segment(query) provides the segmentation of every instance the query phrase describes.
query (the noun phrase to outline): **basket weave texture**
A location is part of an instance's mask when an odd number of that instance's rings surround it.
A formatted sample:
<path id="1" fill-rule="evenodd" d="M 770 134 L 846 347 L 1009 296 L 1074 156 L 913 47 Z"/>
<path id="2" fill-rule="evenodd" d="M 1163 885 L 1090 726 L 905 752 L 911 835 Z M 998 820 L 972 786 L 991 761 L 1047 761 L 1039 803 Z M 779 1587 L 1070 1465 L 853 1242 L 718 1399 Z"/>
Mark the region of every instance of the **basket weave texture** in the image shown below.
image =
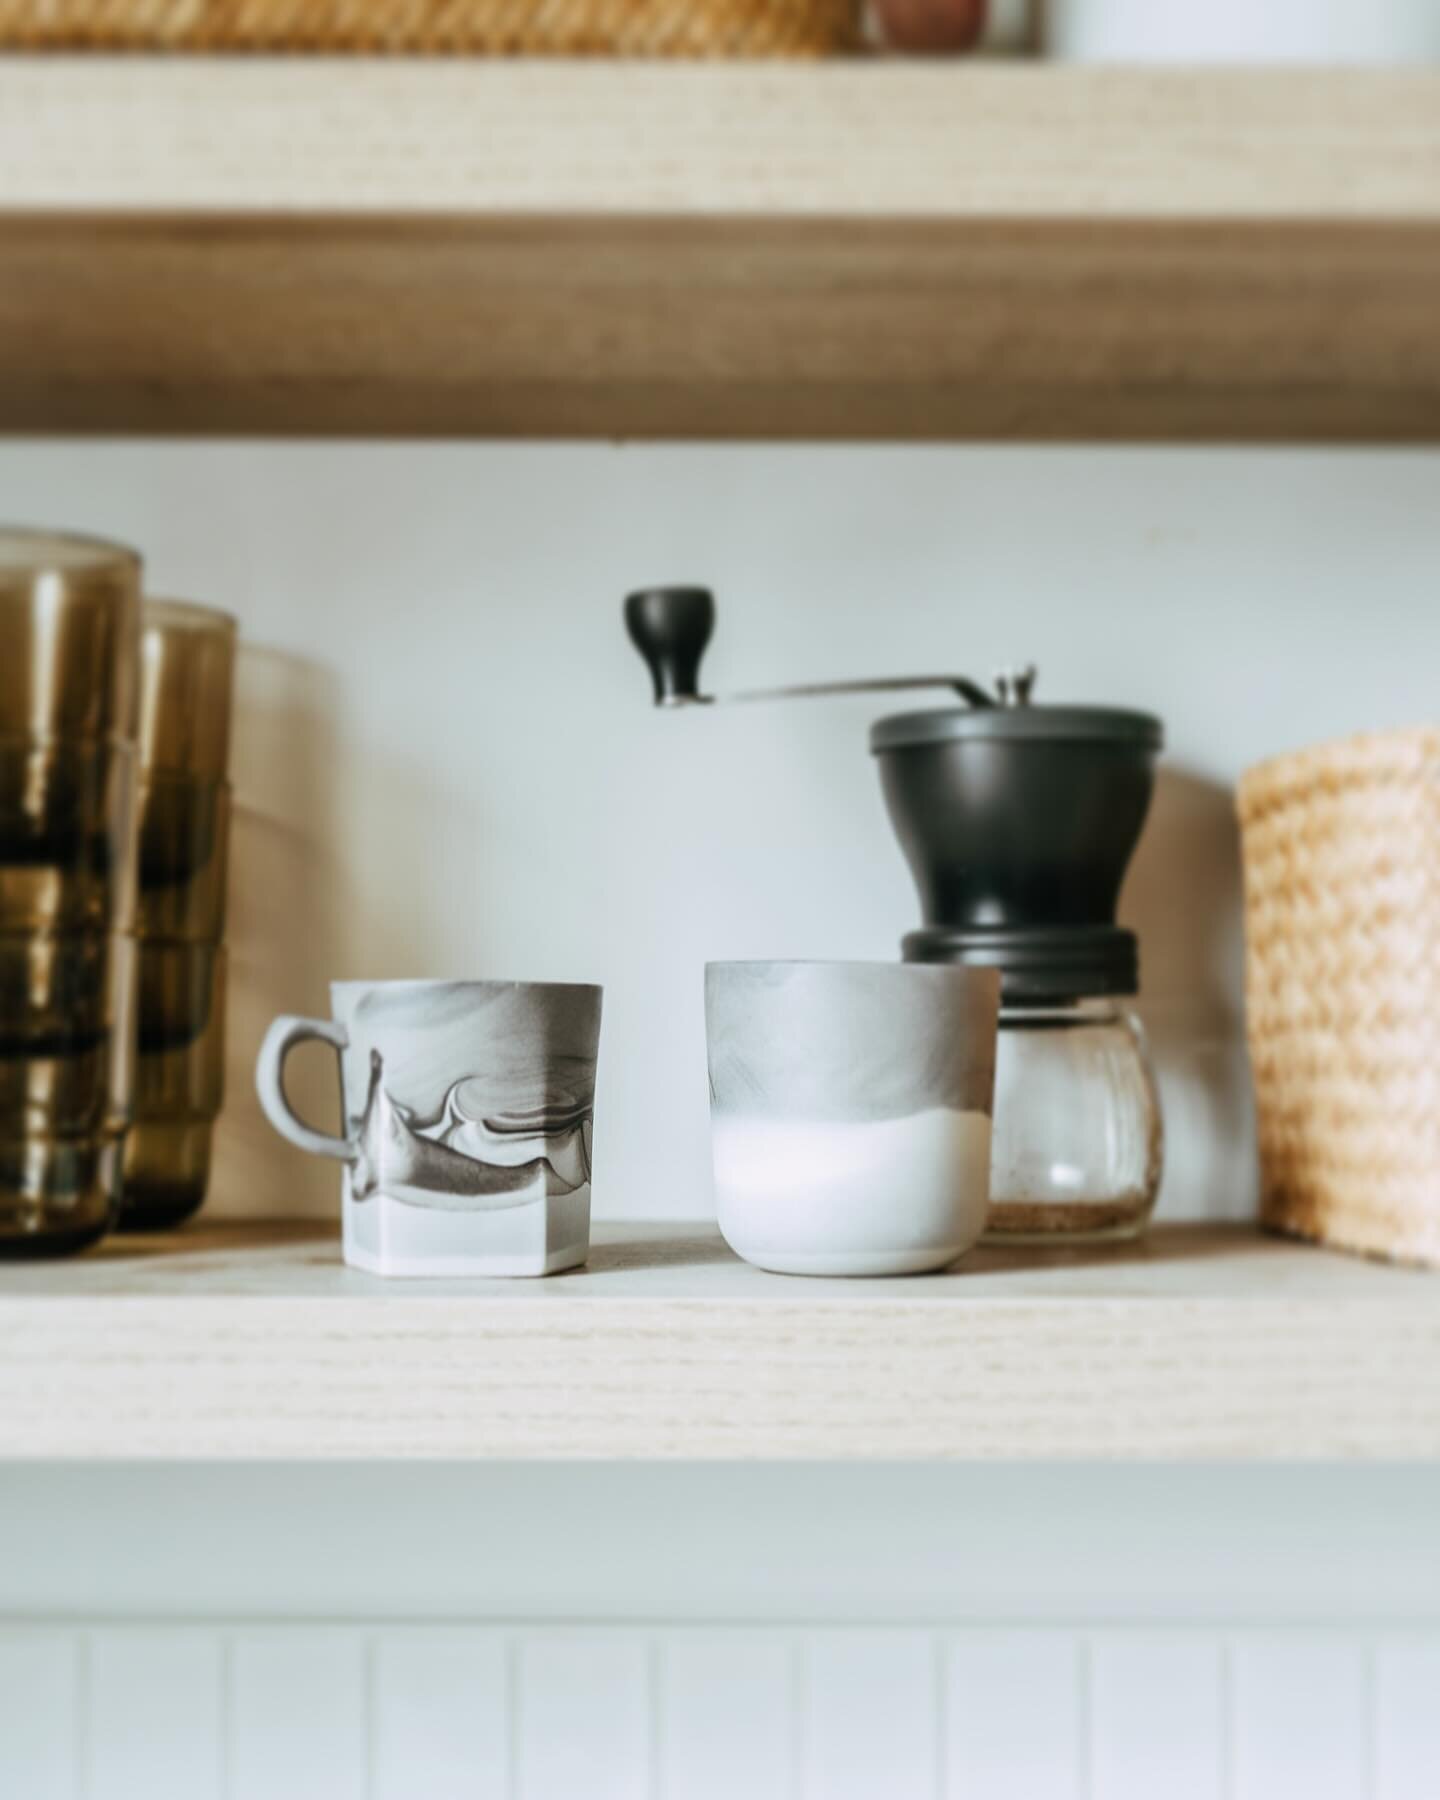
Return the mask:
<path id="1" fill-rule="evenodd" d="M 505 55 L 741 57 L 822 55 L 851 48 L 858 32 L 858 0 L 0 0 L 0 45 L 8 47 L 282 51 L 457 52 Z"/>
<path id="2" fill-rule="evenodd" d="M 1259 1119 L 1263 1221 L 1273 1228 L 1347 1249 L 1440 1266 L 1440 729 L 1416 730 L 1354 738 L 1276 759 L 1246 773 L 1239 790 L 1245 881 L 1248 1028 Z"/>

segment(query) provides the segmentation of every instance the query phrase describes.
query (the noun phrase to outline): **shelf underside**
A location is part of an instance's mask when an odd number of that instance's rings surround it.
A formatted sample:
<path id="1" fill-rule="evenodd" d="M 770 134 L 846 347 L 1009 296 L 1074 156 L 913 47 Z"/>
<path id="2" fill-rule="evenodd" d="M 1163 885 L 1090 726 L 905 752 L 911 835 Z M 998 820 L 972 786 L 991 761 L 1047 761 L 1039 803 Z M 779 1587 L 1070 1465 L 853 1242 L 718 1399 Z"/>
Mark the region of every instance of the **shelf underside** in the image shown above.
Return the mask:
<path id="1" fill-rule="evenodd" d="M 1440 233 L 1407 226 L 1280 226 L 684 220 L 113 220 L 12 220 L 0 229 L 0 428 L 13 431 L 796 439 L 1412 440 L 1440 438 Z"/>
<path id="2" fill-rule="evenodd" d="M 1058 70 L 571 68 L 341 64 L 149 64 L 0 64 L 0 430 L 43 431 L 902 439 L 1434 440 L 1440 437 L 1440 77 L 1394 75 L 1126 75 Z"/>
<path id="3" fill-rule="evenodd" d="M 1268 1240 L 1243 1227 L 1159 1227 L 1142 1246 L 1081 1253 L 979 1251 L 945 1276 L 854 1284 L 768 1276 L 737 1261 L 714 1235 L 681 1226 L 600 1226 L 588 1270 L 542 1282 L 386 1282 L 344 1269 L 334 1233 L 309 1226 L 201 1226 L 171 1237 L 116 1239 L 83 1260 L 0 1271 L 0 1455 L 14 1458 L 944 1460 L 1075 1459 L 1440 1460 L 1440 1278 Z"/>

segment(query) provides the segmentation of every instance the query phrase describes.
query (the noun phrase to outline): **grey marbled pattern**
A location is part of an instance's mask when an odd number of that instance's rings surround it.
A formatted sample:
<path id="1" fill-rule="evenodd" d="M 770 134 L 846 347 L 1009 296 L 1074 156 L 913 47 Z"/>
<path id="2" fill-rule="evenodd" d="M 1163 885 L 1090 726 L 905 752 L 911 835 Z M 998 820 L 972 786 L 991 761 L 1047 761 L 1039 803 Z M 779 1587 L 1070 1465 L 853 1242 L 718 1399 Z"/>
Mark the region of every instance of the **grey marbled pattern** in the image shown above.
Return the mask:
<path id="1" fill-rule="evenodd" d="M 478 1212 L 528 1204 L 547 1194 L 572 1194 L 590 1180 L 593 1105 L 602 991 L 588 986 L 494 982 L 431 983 L 333 984 L 333 1011 L 349 1038 L 341 1058 L 347 1129 L 357 1147 L 348 1190 L 357 1204 L 379 1193 L 411 1205 Z"/>
<path id="2" fill-rule="evenodd" d="M 738 962 L 707 965 L 705 995 L 712 1107 L 745 1116 L 862 1122 L 901 1118 L 940 1107 L 989 1115 L 992 1107 L 999 981 L 994 972 L 947 965 L 793 962 Z"/>

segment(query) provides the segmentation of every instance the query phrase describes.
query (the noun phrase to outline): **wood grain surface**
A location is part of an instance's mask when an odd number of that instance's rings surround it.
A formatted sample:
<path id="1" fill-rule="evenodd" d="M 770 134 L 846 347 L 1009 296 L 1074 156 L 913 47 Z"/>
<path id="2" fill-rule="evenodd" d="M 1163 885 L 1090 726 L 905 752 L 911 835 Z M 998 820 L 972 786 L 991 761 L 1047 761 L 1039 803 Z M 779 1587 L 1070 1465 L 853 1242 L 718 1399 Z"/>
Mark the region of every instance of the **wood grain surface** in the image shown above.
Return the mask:
<path id="1" fill-rule="evenodd" d="M 1433 220 L 1440 210 L 1440 75 L 1423 71 L 1305 70 L 1141 70 L 947 64 L 707 65 L 497 60 L 53 58 L 0 57 L 0 191 L 10 208 L 214 213 L 714 216 L 1055 219 Z"/>
<path id="2" fill-rule="evenodd" d="M 1440 77 L 1421 73 L 1206 73 L 892 66 L 742 67 L 112 61 L 0 62 L 0 428 L 12 430 L 761 438 L 1324 439 L 1423 441 L 1440 437 Z"/>
<path id="3" fill-rule="evenodd" d="M 1102 1252 L 979 1252 L 945 1276 L 861 1283 L 791 1279 L 756 1272 L 693 1227 L 601 1226 L 588 1270 L 542 1282 L 385 1282 L 344 1269 L 334 1235 L 311 1227 L 202 1226 L 171 1237 L 119 1239 L 81 1260 L 0 1273 L 0 1455 L 11 1458 L 882 1459 L 1440 1459 L 1440 1280 L 1259 1237 L 1243 1226 L 1159 1228 L 1143 1246 Z"/>

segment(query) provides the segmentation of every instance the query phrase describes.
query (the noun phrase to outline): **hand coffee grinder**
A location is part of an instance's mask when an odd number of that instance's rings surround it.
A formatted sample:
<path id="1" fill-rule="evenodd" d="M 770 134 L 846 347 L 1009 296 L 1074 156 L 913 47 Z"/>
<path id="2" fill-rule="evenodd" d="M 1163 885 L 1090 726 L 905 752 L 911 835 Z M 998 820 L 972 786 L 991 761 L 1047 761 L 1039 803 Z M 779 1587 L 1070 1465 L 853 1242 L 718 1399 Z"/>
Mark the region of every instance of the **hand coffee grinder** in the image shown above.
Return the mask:
<path id="1" fill-rule="evenodd" d="M 888 811 L 918 890 L 923 924 L 902 939 L 904 960 L 962 962 L 1000 969 L 1003 980 L 988 1239 L 1020 1243 L 1128 1238 L 1141 1233 L 1156 1199 L 1162 1170 L 1163 1130 L 1156 1086 L 1140 1023 L 1118 1003 L 1138 990 L 1136 936 L 1114 922 L 1120 888 L 1150 804 L 1163 726 L 1150 714 L 1096 706 L 1037 704 L 1033 668 L 998 678 L 992 690 L 961 674 L 862 679 L 713 695 L 699 691 L 700 662 L 715 625 L 714 596 L 700 587 L 665 587 L 633 592 L 625 602 L 625 626 L 650 670 L 656 704 L 662 708 L 949 688 L 950 705 L 882 717 L 870 731 Z"/>

